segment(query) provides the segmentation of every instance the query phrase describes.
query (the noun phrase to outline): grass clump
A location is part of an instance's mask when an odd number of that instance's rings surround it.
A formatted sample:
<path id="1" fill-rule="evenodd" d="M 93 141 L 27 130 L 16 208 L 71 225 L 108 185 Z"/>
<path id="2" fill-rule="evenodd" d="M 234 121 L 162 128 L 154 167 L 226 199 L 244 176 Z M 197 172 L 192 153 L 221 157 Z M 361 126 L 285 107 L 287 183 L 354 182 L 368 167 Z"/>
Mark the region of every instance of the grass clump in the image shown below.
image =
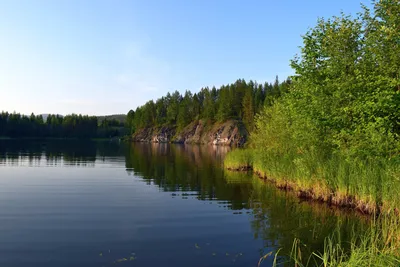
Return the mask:
<path id="1" fill-rule="evenodd" d="M 225 168 L 232 170 L 249 170 L 252 168 L 253 164 L 253 155 L 251 150 L 243 149 L 236 149 L 227 154 L 227 155 L 224 160 L 224 164 Z"/>
<path id="2" fill-rule="evenodd" d="M 291 266 L 306 267 L 310 266 L 331 267 L 363 267 L 400 266 L 400 234 L 399 219 L 391 216 L 389 217 L 380 217 L 371 221 L 370 225 L 364 235 L 360 236 L 354 233 L 351 240 L 348 244 L 341 242 L 340 234 L 338 229 L 330 236 L 325 239 L 324 246 L 324 250 L 321 252 L 305 251 L 309 249 L 298 239 L 294 240 L 290 255 L 279 255 L 280 250 L 275 255 L 274 267 L 279 266 Z M 282 262 L 275 260 L 280 256 L 284 256 L 287 260 Z M 303 254 L 312 255 L 304 259 Z"/>

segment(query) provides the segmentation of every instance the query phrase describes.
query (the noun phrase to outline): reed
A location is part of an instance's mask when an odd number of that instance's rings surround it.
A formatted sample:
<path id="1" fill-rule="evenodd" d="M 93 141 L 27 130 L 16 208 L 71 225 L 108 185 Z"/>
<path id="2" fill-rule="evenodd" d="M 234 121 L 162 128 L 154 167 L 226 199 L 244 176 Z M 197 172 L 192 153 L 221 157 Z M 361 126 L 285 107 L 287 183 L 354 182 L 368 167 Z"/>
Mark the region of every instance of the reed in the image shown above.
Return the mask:
<path id="1" fill-rule="evenodd" d="M 260 177 L 275 183 L 278 188 L 295 191 L 299 197 L 324 201 L 334 205 L 354 208 L 364 213 L 375 214 L 398 214 L 400 205 L 400 165 L 397 159 L 355 159 L 351 160 L 343 156 L 335 154 L 328 156 L 318 153 L 309 153 L 305 154 L 291 153 L 284 155 L 279 155 L 255 149 L 236 149 L 228 154 L 224 162 L 226 169 L 243 170 L 251 169 Z"/>
<path id="2" fill-rule="evenodd" d="M 393 266 L 400 266 L 400 229 L 399 218 L 392 216 L 382 216 L 370 221 L 369 229 L 361 236 L 355 233 L 353 235 L 350 244 L 345 244 L 340 240 L 339 229 L 340 225 L 336 226 L 339 228 L 333 234 L 325 239 L 324 246 L 324 250 L 321 252 L 316 251 L 312 252 L 307 251 L 306 255 L 312 255 L 307 258 L 302 257 L 309 248 L 298 239 L 294 240 L 290 255 L 280 255 L 280 249 L 275 254 L 275 259 L 279 256 L 285 257 L 289 260 L 279 263 L 275 261 L 273 267 L 285 265 L 303 267 L 313 266 L 328 267 L 358 267 L 366 266 L 370 267 Z M 260 259 L 261 261 L 265 256 Z"/>
<path id="3" fill-rule="evenodd" d="M 294 191 L 299 197 L 312 199 L 343 207 L 349 207 L 362 212 L 373 215 L 369 227 L 362 235 L 355 232 L 349 245 L 341 242 L 338 230 L 326 238 L 323 251 L 307 251 L 307 246 L 297 239 L 294 240 L 293 247 L 290 255 L 285 255 L 290 261 L 283 263 L 275 263 L 275 266 L 285 265 L 302 267 L 309 266 L 329 267 L 334 266 L 400 266 L 400 218 L 399 214 L 400 200 L 400 165 L 398 159 L 394 158 L 388 159 L 376 158 L 363 159 L 357 158 L 351 159 L 339 154 L 326 155 L 322 153 L 288 153 L 280 155 L 257 149 L 237 149 L 228 154 L 224 163 L 226 168 L 236 170 L 252 169 L 258 176 L 275 184 L 278 188 Z M 311 255 L 308 259 L 301 255 Z M 262 258 L 259 263 L 262 267 Z M 279 253 L 275 254 L 276 259 Z"/>
<path id="4" fill-rule="evenodd" d="M 253 165 L 253 157 L 252 152 L 254 151 L 247 149 L 235 149 L 227 154 L 224 160 L 224 167 L 230 170 L 247 170 L 252 169 Z"/>

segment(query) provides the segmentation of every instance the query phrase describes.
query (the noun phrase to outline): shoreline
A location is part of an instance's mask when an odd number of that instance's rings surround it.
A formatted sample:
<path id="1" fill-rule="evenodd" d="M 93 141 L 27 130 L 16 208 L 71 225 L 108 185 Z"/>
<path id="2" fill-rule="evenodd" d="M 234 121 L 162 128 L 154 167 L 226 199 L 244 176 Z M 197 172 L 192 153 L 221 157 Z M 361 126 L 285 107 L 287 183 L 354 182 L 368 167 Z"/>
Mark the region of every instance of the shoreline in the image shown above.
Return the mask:
<path id="1" fill-rule="evenodd" d="M 388 214 L 393 213 L 398 217 L 400 214 L 399 210 L 397 208 L 385 212 L 384 205 L 380 205 L 369 203 L 365 203 L 364 201 L 360 200 L 354 195 L 344 194 L 342 195 L 326 186 L 321 183 L 315 184 L 315 187 L 309 187 L 303 188 L 294 182 L 286 180 L 281 181 L 267 176 L 266 174 L 258 170 L 256 170 L 250 165 L 243 164 L 242 166 L 234 167 L 228 167 L 224 166 L 225 169 L 235 172 L 250 172 L 257 178 L 274 185 L 277 189 L 288 192 L 292 192 L 300 199 L 306 201 L 311 201 L 320 203 L 324 203 L 329 206 L 334 206 L 341 209 L 350 210 L 364 215 L 373 216 L 379 216 L 383 214 L 390 215 Z"/>

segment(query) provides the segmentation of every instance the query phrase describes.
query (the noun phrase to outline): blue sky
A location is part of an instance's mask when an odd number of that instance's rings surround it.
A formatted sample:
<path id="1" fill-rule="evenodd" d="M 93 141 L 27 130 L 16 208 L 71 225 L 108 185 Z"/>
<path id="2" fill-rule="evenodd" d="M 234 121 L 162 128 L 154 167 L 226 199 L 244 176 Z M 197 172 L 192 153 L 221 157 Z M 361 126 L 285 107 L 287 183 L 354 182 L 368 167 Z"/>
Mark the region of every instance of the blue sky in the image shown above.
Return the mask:
<path id="1" fill-rule="evenodd" d="M 126 113 L 149 100 L 158 98 L 173 90 L 197 92 L 201 87 L 230 83 L 240 78 L 272 82 L 276 74 L 283 79 L 293 73 L 288 63 L 298 51 L 302 41 L 301 36 L 310 27 L 314 26 L 318 17 L 330 17 L 341 12 L 354 15 L 361 10 L 360 3 L 370 3 L 369 1 L 347 0 L 187 0 L 106 0 L 47 0 L 2 0 L 0 7 L 0 110 L 25 113 L 56 113 L 60 114 L 77 113 L 96 115 Z"/>

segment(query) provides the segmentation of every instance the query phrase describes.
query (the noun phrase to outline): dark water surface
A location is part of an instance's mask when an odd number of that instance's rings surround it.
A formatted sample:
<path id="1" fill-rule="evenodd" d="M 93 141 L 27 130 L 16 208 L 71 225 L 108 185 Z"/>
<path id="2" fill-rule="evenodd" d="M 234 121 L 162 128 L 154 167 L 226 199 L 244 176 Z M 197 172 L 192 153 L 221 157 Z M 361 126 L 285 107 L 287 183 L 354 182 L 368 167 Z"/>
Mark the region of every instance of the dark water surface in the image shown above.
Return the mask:
<path id="1" fill-rule="evenodd" d="M 262 255 L 280 248 L 282 256 L 290 252 L 294 238 L 299 238 L 309 249 L 322 249 L 324 240 L 339 224 L 342 238 L 345 242 L 351 232 L 362 224 L 355 216 L 339 212 L 323 205 L 310 205 L 249 175 L 224 171 L 221 162 L 228 149 L 221 147 L 142 144 L 121 144 L 115 142 L 41 141 L 26 141 L 8 140 L 0 142 L 0 266 L 85 266 L 255 266 Z M 274 257 L 270 257 L 260 266 L 270 266 Z"/>

